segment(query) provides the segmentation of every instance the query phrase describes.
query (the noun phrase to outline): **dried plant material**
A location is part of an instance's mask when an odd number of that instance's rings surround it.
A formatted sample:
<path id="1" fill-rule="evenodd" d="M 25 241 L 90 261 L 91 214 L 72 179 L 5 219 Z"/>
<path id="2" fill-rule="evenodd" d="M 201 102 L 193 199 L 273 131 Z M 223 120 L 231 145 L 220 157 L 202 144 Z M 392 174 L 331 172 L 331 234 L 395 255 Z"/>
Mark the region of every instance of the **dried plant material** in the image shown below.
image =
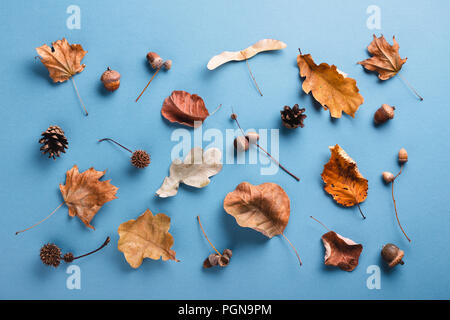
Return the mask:
<path id="1" fill-rule="evenodd" d="M 75 164 L 74 167 L 66 172 L 66 185 L 60 185 L 61 193 L 69 210 L 69 214 L 71 217 L 76 216 L 89 228 L 95 229 L 90 223 L 96 214 L 105 203 L 117 198 L 116 195 L 118 188 L 110 183 L 111 180 L 103 181 L 98 181 L 107 171 L 98 171 L 93 168 L 89 169 L 80 174 L 78 168 Z"/>
<path id="2" fill-rule="evenodd" d="M 367 48 L 368 51 L 372 57 L 363 61 L 357 62 L 368 70 L 371 71 L 377 72 L 379 80 L 386 80 L 395 76 L 401 69 L 403 65 L 407 60 L 407 58 L 402 59 L 399 54 L 399 45 L 394 36 L 393 37 L 393 45 L 389 44 L 382 34 L 378 39 L 374 33 L 372 41 Z M 422 101 L 423 99 L 410 84 L 403 79 L 410 88 Z"/>
<path id="3" fill-rule="evenodd" d="M 329 162 L 324 167 L 324 169 L 321 175 L 325 185 L 324 190 L 331 195 L 336 202 L 346 207 L 357 205 L 362 216 L 365 217 L 360 208 L 359 204 L 367 199 L 368 186 L 368 182 L 361 174 L 358 169 L 356 162 L 351 158 L 347 154 L 338 144 L 334 146 L 330 146 L 331 156 Z"/>
<path id="4" fill-rule="evenodd" d="M 232 61 L 240 61 L 249 59 L 261 52 L 275 50 L 280 50 L 286 48 L 286 44 L 282 41 L 271 39 L 264 39 L 257 42 L 251 46 L 243 50 L 239 51 L 229 52 L 231 51 L 225 51 L 211 58 L 207 65 L 208 70 L 213 70 L 225 63 Z"/>
<path id="5" fill-rule="evenodd" d="M 114 140 L 110 138 L 104 138 L 97 141 L 99 142 L 106 141 L 110 141 L 114 143 L 132 154 L 131 157 L 131 164 L 135 167 L 141 169 L 145 168 L 150 164 L 151 160 L 150 154 L 149 154 L 144 150 L 138 150 L 132 151 L 126 147 Z"/>
<path id="6" fill-rule="evenodd" d="M 57 40 L 56 42 L 52 42 L 52 48 L 45 44 L 35 49 L 40 56 L 41 61 L 49 71 L 49 75 L 54 82 L 63 82 L 71 78 L 74 87 L 87 116 L 88 114 L 79 94 L 78 90 L 72 77 L 76 74 L 81 72 L 85 69 L 85 64 L 81 64 L 81 61 L 87 52 L 83 50 L 82 46 L 79 44 L 74 44 L 70 45 L 64 37 L 62 40 Z"/>
<path id="7" fill-rule="evenodd" d="M 296 250 L 283 233 L 289 221 L 290 213 L 290 199 L 284 190 L 278 185 L 274 183 L 264 183 L 260 185 L 253 185 L 247 182 L 242 182 L 237 186 L 235 190 L 226 195 L 223 205 L 226 212 L 235 218 L 240 227 L 244 227 L 251 228 L 270 238 L 277 235 L 282 235 L 287 240 L 294 250 L 301 265 L 300 258 Z"/>
<path id="8" fill-rule="evenodd" d="M 329 109 L 331 117 L 336 118 L 340 118 L 343 112 L 353 117 L 361 104 L 365 101 L 361 95 L 354 79 L 347 77 L 337 70 L 336 66 L 323 63 L 316 65 L 310 54 L 303 55 L 301 51 L 297 58 L 297 62 L 300 72 L 300 76 L 305 78 L 302 85 L 303 91 L 308 95 L 311 91 L 315 100 L 319 102 L 325 110 Z"/>
<path id="9" fill-rule="evenodd" d="M 200 220 L 200 216 L 197 216 L 197 219 L 202 232 L 204 236 L 210 245 L 215 251 L 216 252 L 215 254 L 211 254 L 204 260 L 203 265 L 204 268 L 210 268 L 215 266 L 226 267 L 229 263 L 231 259 L 232 255 L 232 250 L 228 249 L 224 249 L 223 253 L 221 255 L 220 253 L 214 246 L 210 241 L 206 234 L 205 230 L 204 230 Z"/>
<path id="10" fill-rule="evenodd" d="M 209 113 L 202 98 L 195 94 L 191 94 L 185 91 L 173 91 L 171 95 L 164 100 L 161 112 L 162 116 L 171 122 L 174 122 L 186 125 L 192 127 L 198 127 L 209 115 Z"/>
<path id="11" fill-rule="evenodd" d="M 326 252 L 325 253 L 324 261 L 325 265 L 336 266 L 345 271 L 353 271 L 357 266 L 359 261 L 359 257 L 363 249 L 363 246 L 354 242 L 353 240 L 344 237 L 340 235 L 335 232 L 330 230 L 323 224 L 318 220 L 311 216 L 311 218 L 315 220 L 325 227 L 330 232 L 323 234 L 321 238 Z"/>
<path id="12" fill-rule="evenodd" d="M 158 261 L 161 257 L 163 261 L 172 260 L 179 261 L 176 257 L 176 252 L 172 248 L 174 241 L 173 236 L 169 233 L 170 223 L 170 218 L 166 215 L 162 213 L 153 215 L 151 211 L 147 209 L 144 213 L 139 216 L 136 220 L 132 219 L 121 224 L 118 229 L 119 237 L 118 250 L 123 252 L 126 260 L 132 268 L 137 268 L 141 265 L 144 258 L 149 258 Z"/>
<path id="13" fill-rule="evenodd" d="M 166 70 L 170 70 L 172 65 L 172 60 L 168 60 L 164 61 L 156 52 L 148 52 L 146 56 L 147 60 L 150 65 L 152 69 L 156 70 L 151 78 L 145 87 L 139 95 L 135 101 L 137 103 L 139 99 L 146 90 L 154 78 L 163 67 Z"/>
<path id="14" fill-rule="evenodd" d="M 180 159 L 175 159 L 170 166 L 170 175 L 164 179 L 163 183 L 159 190 L 155 193 L 162 198 L 174 196 L 177 194 L 180 183 L 183 183 L 189 186 L 200 188 L 207 186 L 210 182 L 209 178 L 219 173 L 222 168 L 222 154 L 220 150 L 216 148 L 211 148 L 205 151 L 200 147 L 194 147 L 183 161 Z"/>

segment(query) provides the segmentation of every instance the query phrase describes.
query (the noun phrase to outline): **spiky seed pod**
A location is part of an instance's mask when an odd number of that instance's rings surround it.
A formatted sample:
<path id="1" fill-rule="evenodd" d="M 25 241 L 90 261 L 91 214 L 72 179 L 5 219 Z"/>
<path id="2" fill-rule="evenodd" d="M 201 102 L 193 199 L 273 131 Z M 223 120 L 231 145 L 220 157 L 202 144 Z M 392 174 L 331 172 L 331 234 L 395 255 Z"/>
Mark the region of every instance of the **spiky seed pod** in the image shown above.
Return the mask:
<path id="1" fill-rule="evenodd" d="M 68 141 L 64 134 L 64 132 L 59 126 L 55 125 L 49 127 L 46 131 L 42 132 L 42 138 L 38 141 L 42 145 L 40 149 L 44 155 L 45 154 L 48 153 L 48 157 L 55 159 L 60 156 L 61 152 L 65 154 L 65 149 L 68 149 Z"/>
<path id="2" fill-rule="evenodd" d="M 390 172 L 383 172 L 382 175 L 383 180 L 387 183 L 391 183 L 394 179 L 395 178 L 393 174 Z"/>
<path id="3" fill-rule="evenodd" d="M 404 251 L 399 249 L 397 246 L 391 243 L 389 243 L 382 247 L 381 255 L 384 261 L 388 264 L 390 268 L 394 267 L 398 264 L 399 264 L 403 265 L 404 263 L 402 260 L 404 256 Z"/>
<path id="4" fill-rule="evenodd" d="M 246 137 L 243 136 L 239 136 L 234 139 L 234 148 L 238 151 L 240 152 L 245 151 L 249 149 L 249 142 Z"/>
<path id="5" fill-rule="evenodd" d="M 101 79 L 100 79 L 104 86 L 106 90 L 113 92 L 114 91 L 118 89 L 120 85 L 120 77 L 121 79 L 120 73 L 114 70 L 110 69 L 110 67 L 108 67 L 106 71 L 102 74 Z"/>
<path id="6" fill-rule="evenodd" d="M 69 253 L 71 252 L 64 254 L 63 259 L 66 263 L 70 263 L 74 260 L 74 256 L 73 253 Z"/>
<path id="7" fill-rule="evenodd" d="M 406 163 L 408 160 L 408 155 L 407 151 L 403 148 L 401 148 L 398 154 L 398 161 L 402 164 Z"/>
<path id="8" fill-rule="evenodd" d="M 131 161 L 132 165 L 136 167 L 137 168 L 143 168 L 147 167 L 150 163 L 150 156 L 146 151 L 142 150 L 137 150 L 132 153 Z"/>
<path id="9" fill-rule="evenodd" d="M 172 66 L 172 60 L 166 60 L 163 64 L 163 65 L 166 70 L 170 70 Z"/>
<path id="10" fill-rule="evenodd" d="M 374 115 L 374 120 L 375 124 L 381 124 L 389 120 L 394 118 L 394 113 L 395 107 L 392 107 L 386 104 L 382 104 L 382 106 L 378 109 L 377 110 Z"/>
<path id="11" fill-rule="evenodd" d="M 298 104 L 295 104 L 292 109 L 288 106 L 285 106 L 283 110 L 279 112 L 281 113 L 281 116 L 282 124 L 287 128 L 292 129 L 300 127 L 304 127 L 303 121 L 307 116 L 303 113 L 305 112 L 305 108 L 299 108 Z"/>
<path id="12" fill-rule="evenodd" d="M 46 265 L 52 266 L 56 268 L 60 265 L 61 255 L 61 251 L 59 247 L 54 244 L 50 243 L 46 243 L 40 250 L 40 258 L 42 262 Z"/>
<path id="13" fill-rule="evenodd" d="M 146 57 L 148 61 L 153 69 L 160 69 L 163 65 L 163 60 L 157 53 L 153 52 L 149 52 Z"/>

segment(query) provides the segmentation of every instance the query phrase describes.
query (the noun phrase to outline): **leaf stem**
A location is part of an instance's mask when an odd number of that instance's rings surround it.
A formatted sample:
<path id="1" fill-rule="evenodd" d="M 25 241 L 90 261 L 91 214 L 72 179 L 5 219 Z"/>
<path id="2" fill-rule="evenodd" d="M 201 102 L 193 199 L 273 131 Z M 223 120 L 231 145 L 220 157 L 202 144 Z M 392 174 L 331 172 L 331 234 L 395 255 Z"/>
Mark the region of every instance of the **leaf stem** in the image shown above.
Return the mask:
<path id="1" fill-rule="evenodd" d="M 215 113 L 221 108 L 222 104 L 221 104 L 208 116 L 211 116 Z"/>
<path id="2" fill-rule="evenodd" d="M 118 145 L 124 149 L 130 152 L 131 153 L 133 153 L 133 151 L 132 151 L 119 143 L 114 140 L 110 138 L 104 138 L 97 141 L 99 142 L 106 141 L 104 140 L 110 141 Z"/>
<path id="3" fill-rule="evenodd" d="M 83 108 L 85 112 L 85 115 L 88 116 L 88 113 L 82 100 L 76 85 L 72 75 L 71 79 L 75 90 L 78 97 Z"/>
<path id="4" fill-rule="evenodd" d="M 309 217 L 311 218 L 320 224 L 326 229 L 329 231 L 332 231 L 327 227 L 320 221 L 312 216 Z"/>
<path id="5" fill-rule="evenodd" d="M 110 237 L 108 236 L 103 244 L 98 248 L 90 252 L 80 256 L 72 258 L 74 259 L 72 260 L 74 260 L 85 257 L 86 256 L 90 255 L 100 250 L 106 246 L 110 241 Z"/>
<path id="6" fill-rule="evenodd" d="M 206 239 L 210 245 L 216 252 L 219 256 L 223 256 L 220 253 L 214 246 L 210 241 L 207 236 L 203 228 L 201 223 L 200 218 L 201 217 L 197 216 L 197 219 L 200 227 Z"/>
<path id="7" fill-rule="evenodd" d="M 160 70 L 162 68 L 158 68 L 149 81 L 145 87 L 135 101 L 136 102 L 138 102 L 139 99 L 145 91 L 152 81 L 156 75 Z"/>
<path id="8" fill-rule="evenodd" d="M 15 235 L 19 235 L 18 234 L 26 231 L 31 229 L 40 224 L 52 216 L 64 203 L 63 201 L 59 206 L 55 209 L 45 218 L 37 223 L 26 229 L 19 231 L 16 232 Z"/>
<path id="9" fill-rule="evenodd" d="M 399 219 L 397 210 L 396 206 L 396 202 L 394 196 L 394 184 L 395 180 L 401 173 L 403 168 L 403 164 L 402 163 L 399 173 L 393 178 L 395 179 L 391 182 L 392 186 L 392 196 L 395 212 L 396 218 L 399 226 L 402 232 L 405 236 L 410 243 L 411 241 L 411 240 L 407 235 L 402 226 Z"/>
<path id="10" fill-rule="evenodd" d="M 284 238 L 290 245 L 294 251 L 298 259 L 300 266 L 302 266 L 302 262 L 300 257 L 296 249 L 286 236 L 285 237 L 284 233 L 281 233 L 281 234 Z"/>
<path id="11" fill-rule="evenodd" d="M 362 219 L 366 219 L 366 217 L 363 213 L 360 207 L 360 204 L 358 203 L 356 204 L 362 217 L 364 218 Z"/>
<path id="12" fill-rule="evenodd" d="M 398 74 L 399 76 L 414 93 L 419 99 L 421 101 L 425 100 L 423 98 L 423 97 L 418 94 L 418 93 L 406 79 L 402 77 L 402 76 L 399 72 Z"/>

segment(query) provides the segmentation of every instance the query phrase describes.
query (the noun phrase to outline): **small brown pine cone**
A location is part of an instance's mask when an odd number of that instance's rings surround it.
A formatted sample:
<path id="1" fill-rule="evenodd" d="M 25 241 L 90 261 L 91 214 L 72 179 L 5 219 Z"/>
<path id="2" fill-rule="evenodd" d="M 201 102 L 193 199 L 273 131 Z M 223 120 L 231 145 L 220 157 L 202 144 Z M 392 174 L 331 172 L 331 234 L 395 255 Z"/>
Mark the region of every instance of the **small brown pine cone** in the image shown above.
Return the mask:
<path id="1" fill-rule="evenodd" d="M 63 260 L 67 263 L 71 263 L 74 259 L 74 257 L 73 253 L 69 253 L 71 252 L 67 253 L 63 256 Z"/>
<path id="2" fill-rule="evenodd" d="M 57 267 L 59 266 L 61 258 L 61 251 L 59 247 L 54 244 L 50 243 L 46 243 L 40 250 L 40 258 L 43 263 L 50 266 Z"/>
<path id="3" fill-rule="evenodd" d="M 303 113 L 305 112 L 305 108 L 299 108 L 298 104 L 295 104 L 292 109 L 288 106 L 285 106 L 283 110 L 281 112 L 280 110 L 282 123 L 286 128 L 292 129 L 300 127 L 304 128 L 304 124 L 303 122 L 306 117 L 308 117 Z"/>
<path id="4" fill-rule="evenodd" d="M 151 163 L 150 156 L 146 151 L 142 150 L 137 150 L 132 153 L 131 161 L 132 165 L 136 167 L 137 168 L 144 168 L 146 167 Z"/>
<path id="5" fill-rule="evenodd" d="M 58 126 L 54 125 L 49 127 L 46 131 L 42 132 L 42 138 L 38 141 L 42 145 L 40 149 L 44 155 L 45 154 L 48 153 L 48 157 L 55 159 L 55 157 L 59 157 L 61 153 L 65 153 L 65 149 L 68 149 L 68 143 L 67 139 L 64 134 L 64 131 Z"/>

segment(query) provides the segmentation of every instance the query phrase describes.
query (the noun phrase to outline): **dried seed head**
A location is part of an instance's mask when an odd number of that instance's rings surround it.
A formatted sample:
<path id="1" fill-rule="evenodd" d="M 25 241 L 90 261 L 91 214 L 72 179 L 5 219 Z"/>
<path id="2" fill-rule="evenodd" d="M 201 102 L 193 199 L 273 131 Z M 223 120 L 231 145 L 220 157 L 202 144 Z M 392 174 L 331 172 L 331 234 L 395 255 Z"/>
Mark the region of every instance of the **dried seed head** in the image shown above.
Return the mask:
<path id="1" fill-rule="evenodd" d="M 230 258 L 232 257 L 232 250 L 229 249 L 225 249 L 222 254 L 222 255 L 227 256 Z"/>
<path id="2" fill-rule="evenodd" d="M 218 262 L 219 266 L 224 267 L 228 265 L 230 261 L 230 257 L 229 257 L 226 255 L 222 255 L 221 257 L 220 255 Z"/>
<path id="3" fill-rule="evenodd" d="M 118 89 L 120 85 L 120 77 L 121 79 L 120 73 L 114 70 L 112 70 L 108 67 L 106 71 L 102 74 L 101 79 L 100 79 L 104 86 L 106 90 L 113 92 L 114 91 Z"/>
<path id="4" fill-rule="evenodd" d="M 46 243 L 40 250 L 40 258 L 43 263 L 50 266 L 57 267 L 59 266 L 61 258 L 61 251 L 59 247 L 54 244 L 50 243 Z"/>
<path id="5" fill-rule="evenodd" d="M 242 152 L 240 151 L 245 151 L 249 149 L 249 142 L 246 137 L 243 136 L 239 136 L 234 139 L 234 147 L 237 151 Z"/>
<path id="6" fill-rule="evenodd" d="M 167 60 L 163 63 L 163 67 L 167 70 L 170 70 L 172 66 L 172 60 Z"/>
<path id="7" fill-rule="evenodd" d="M 203 267 L 206 268 L 210 268 L 214 266 L 218 265 L 219 259 L 219 255 L 217 254 L 210 254 L 205 260 L 203 264 Z"/>
<path id="8" fill-rule="evenodd" d="M 403 148 L 401 148 L 398 154 L 398 161 L 402 164 L 407 162 L 408 160 L 408 155 L 407 151 Z"/>
<path id="9" fill-rule="evenodd" d="M 387 183 L 391 183 L 394 179 L 394 175 L 390 172 L 383 172 L 382 174 L 383 180 Z"/>
<path id="10" fill-rule="evenodd" d="M 246 138 L 249 142 L 251 144 L 256 144 L 259 139 L 259 134 L 255 132 L 250 132 L 246 134 Z"/>
<path id="11" fill-rule="evenodd" d="M 381 255 L 384 261 L 388 264 L 390 268 L 394 267 L 398 264 L 404 265 L 403 264 L 405 263 L 401 260 L 404 256 L 404 251 L 400 250 L 397 246 L 391 243 L 389 243 L 382 247 Z"/>
<path id="12" fill-rule="evenodd" d="M 160 69 L 163 65 L 163 60 L 157 53 L 153 52 L 149 52 L 146 57 L 148 61 L 153 69 Z"/>
<path id="13" fill-rule="evenodd" d="M 237 114 L 233 113 L 231 115 L 231 119 L 236 120 L 237 118 Z"/>
<path id="14" fill-rule="evenodd" d="M 375 112 L 374 116 L 374 120 L 375 124 L 381 124 L 389 120 L 394 118 L 394 113 L 395 107 L 392 107 L 386 104 L 384 104 Z"/>
<path id="15" fill-rule="evenodd" d="M 73 253 L 69 253 L 71 252 L 67 253 L 63 256 L 63 260 L 67 263 L 71 263 L 74 259 L 74 257 Z"/>
<path id="16" fill-rule="evenodd" d="M 146 151 L 142 150 L 137 150 L 132 153 L 131 161 L 132 165 L 138 168 L 143 168 L 147 167 L 150 163 L 150 156 Z"/>

